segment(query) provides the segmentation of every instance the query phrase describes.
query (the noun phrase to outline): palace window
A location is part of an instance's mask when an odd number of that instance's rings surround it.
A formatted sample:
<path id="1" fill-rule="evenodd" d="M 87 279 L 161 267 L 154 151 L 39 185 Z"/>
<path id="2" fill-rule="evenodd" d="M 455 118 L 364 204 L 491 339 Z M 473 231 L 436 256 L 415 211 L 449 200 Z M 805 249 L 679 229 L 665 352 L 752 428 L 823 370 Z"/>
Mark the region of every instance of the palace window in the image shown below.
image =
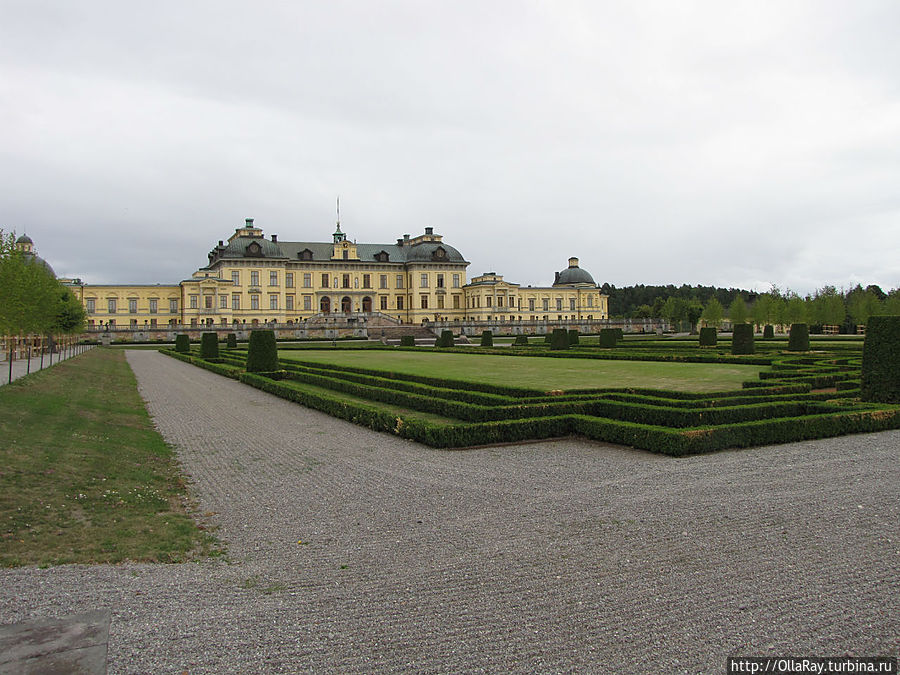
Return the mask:
<path id="1" fill-rule="evenodd" d="M 459 309 L 460 307 L 460 297 L 457 293 L 456 295 L 453 295 L 453 308 L 455 309 Z"/>
<path id="2" fill-rule="evenodd" d="M 286 310 L 291 311 L 294 309 L 294 296 L 292 295 L 287 295 L 286 298 L 286 307 L 285 305 Z"/>
<path id="3" fill-rule="evenodd" d="M 190 308 L 193 309 L 197 309 L 199 306 L 199 296 L 197 295 L 190 295 Z"/>
<path id="4" fill-rule="evenodd" d="M 593 296 L 591 295 L 590 294 L 587 298 L 587 304 L 589 308 L 593 308 Z"/>
<path id="5" fill-rule="evenodd" d="M 152 314 L 156 314 L 158 311 L 158 299 L 152 297 L 149 301 L 149 312 Z"/>
<path id="6" fill-rule="evenodd" d="M 176 299 L 170 299 L 169 302 L 169 312 L 172 313 L 177 313 L 178 311 L 178 300 Z"/>
<path id="7" fill-rule="evenodd" d="M 444 288 L 444 276 L 442 273 L 438 273 L 437 276 L 437 288 Z"/>
<path id="8" fill-rule="evenodd" d="M 342 277 L 342 288 L 350 288 L 350 275 L 348 274 L 343 274 Z"/>
<path id="9" fill-rule="evenodd" d="M 193 327 L 197 326 L 198 322 L 197 318 L 195 317 L 190 319 L 190 325 Z"/>
<path id="10" fill-rule="evenodd" d="M 396 303 L 397 301 L 397 309 L 399 310 L 403 310 L 404 308 L 404 296 L 397 296 Z"/>
<path id="11" fill-rule="evenodd" d="M 388 287 L 388 276 L 386 275 L 380 275 L 379 282 L 379 288 L 382 289 L 387 289 Z"/>
<path id="12" fill-rule="evenodd" d="M 285 286 L 288 288 L 293 288 L 294 286 L 294 274 L 289 272 L 285 274 Z"/>
<path id="13" fill-rule="evenodd" d="M 270 310 L 278 310 L 278 294 L 270 294 L 269 296 L 270 306 Z"/>
<path id="14" fill-rule="evenodd" d="M 544 312 L 549 311 L 549 298 L 543 298 L 542 301 L 542 308 Z"/>
<path id="15" fill-rule="evenodd" d="M 278 286 L 278 275 L 277 271 L 270 271 L 269 285 L 272 286 Z"/>
<path id="16" fill-rule="evenodd" d="M 326 272 L 321 275 L 321 285 L 324 289 L 329 287 L 329 276 Z"/>
<path id="17" fill-rule="evenodd" d="M 444 309 L 444 296 L 440 294 L 437 298 L 437 308 L 440 309 Z"/>
<path id="18" fill-rule="evenodd" d="M 116 313 L 117 309 L 117 303 L 116 299 L 108 299 L 108 313 L 112 314 Z"/>
<path id="19" fill-rule="evenodd" d="M 574 298 L 570 298 L 570 311 L 574 311 L 576 308 L 576 299 Z"/>
<path id="20" fill-rule="evenodd" d="M 151 328 L 156 328 L 157 326 L 157 320 L 156 318 L 152 318 L 151 320 L 150 318 L 150 324 Z"/>
<path id="21" fill-rule="evenodd" d="M 312 287 L 311 278 L 311 273 L 304 273 L 303 276 L 303 287 L 306 288 L 310 288 Z"/>
<path id="22" fill-rule="evenodd" d="M 240 301 L 241 297 L 240 294 L 232 294 L 232 310 L 240 310 Z"/>
<path id="23" fill-rule="evenodd" d="M 211 309 L 213 308 L 214 300 L 214 296 L 210 295 L 206 295 L 205 297 L 204 295 L 204 307 L 207 309 Z"/>
<path id="24" fill-rule="evenodd" d="M 563 307 L 563 299 L 561 298 L 557 298 L 556 301 L 556 310 L 558 311 L 562 311 Z"/>
<path id="25" fill-rule="evenodd" d="M 259 286 L 259 272 L 257 271 L 251 271 L 251 276 L 250 285 L 253 286 Z"/>
<path id="26" fill-rule="evenodd" d="M 453 274 L 453 288 L 459 288 L 460 286 L 460 275 L 458 274 Z"/>
<path id="27" fill-rule="evenodd" d="M 129 299 L 128 303 L 129 305 L 129 313 L 137 313 L 137 300 L 135 299 Z"/>
<path id="28" fill-rule="evenodd" d="M 421 296 L 420 294 L 420 305 L 421 309 L 428 309 L 428 297 L 430 297 L 426 294 L 422 294 Z"/>
<path id="29" fill-rule="evenodd" d="M 91 298 L 86 300 L 86 308 L 88 313 L 94 313 L 95 311 L 95 299 Z"/>
<path id="30" fill-rule="evenodd" d="M 493 300 L 492 296 L 486 296 L 485 301 L 485 306 L 488 307 L 492 307 L 492 304 Z"/>
<path id="31" fill-rule="evenodd" d="M 250 295 L 251 301 L 251 309 L 254 310 L 258 310 L 259 308 L 259 295 L 255 294 Z"/>
<path id="32" fill-rule="evenodd" d="M 370 289 L 371 287 L 371 275 L 369 274 L 363 274 L 362 283 L 362 287 L 365 289 Z"/>
<path id="33" fill-rule="evenodd" d="M 503 296 L 498 296 L 497 301 L 497 307 L 503 307 L 504 301 L 503 303 L 504 299 Z"/>
<path id="34" fill-rule="evenodd" d="M 225 309 L 227 309 L 227 299 L 228 301 L 227 295 L 221 295 L 219 296 L 220 304 L 220 308 Z"/>
<path id="35" fill-rule="evenodd" d="M 429 286 L 428 279 L 428 274 L 424 273 L 420 275 L 420 288 L 426 288 Z"/>
<path id="36" fill-rule="evenodd" d="M 396 289 L 400 289 L 404 288 L 403 274 L 396 276 Z"/>
<path id="37" fill-rule="evenodd" d="M 529 299 L 529 311 L 534 312 L 535 310 L 535 301 L 533 298 Z"/>
<path id="38" fill-rule="evenodd" d="M 311 296 L 307 295 L 306 294 L 303 298 L 304 302 L 304 307 L 302 308 L 306 311 L 310 311 L 311 309 L 312 301 Z"/>
<path id="39" fill-rule="evenodd" d="M 381 296 L 380 297 L 380 308 L 383 312 L 384 311 L 388 309 L 388 297 L 384 295 L 383 295 Z"/>
<path id="40" fill-rule="evenodd" d="M 232 282 L 234 285 L 239 286 L 240 284 L 240 272 L 235 270 L 231 272 L 231 276 Z"/>

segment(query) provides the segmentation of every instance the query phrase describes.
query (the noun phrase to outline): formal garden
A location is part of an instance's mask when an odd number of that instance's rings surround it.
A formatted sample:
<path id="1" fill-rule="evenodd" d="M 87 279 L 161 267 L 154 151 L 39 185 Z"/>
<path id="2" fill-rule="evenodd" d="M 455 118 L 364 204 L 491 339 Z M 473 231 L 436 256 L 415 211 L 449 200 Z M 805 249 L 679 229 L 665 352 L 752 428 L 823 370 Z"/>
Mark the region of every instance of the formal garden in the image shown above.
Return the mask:
<path id="1" fill-rule="evenodd" d="M 788 336 L 754 335 L 749 324 L 725 338 L 707 330 L 696 336 L 673 338 L 625 336 L 614 328 L 589 337 L 561 329 L 539 339 L 520 336 L 508 345 L 494 344 L 493 335 L 483 335 L 478 346 L 456 346 L 452 335 L 443 334 L 431 347 L 366 345 L 277 345 L 271 331 L 255 331 L 246 347 L 231 339 L 222 346 L 211 332 L 197 345 L 182 337 L 170 355 L 292 401 L 362 425 L 436 447 L 456 448 L 576 435 L 675 456 L 881 430 L 900 428 L 900 391 L 897 362 L 900 317 L 873 317 L 866 337 L 810 337 L 806 324 L 794 324 Z"/>

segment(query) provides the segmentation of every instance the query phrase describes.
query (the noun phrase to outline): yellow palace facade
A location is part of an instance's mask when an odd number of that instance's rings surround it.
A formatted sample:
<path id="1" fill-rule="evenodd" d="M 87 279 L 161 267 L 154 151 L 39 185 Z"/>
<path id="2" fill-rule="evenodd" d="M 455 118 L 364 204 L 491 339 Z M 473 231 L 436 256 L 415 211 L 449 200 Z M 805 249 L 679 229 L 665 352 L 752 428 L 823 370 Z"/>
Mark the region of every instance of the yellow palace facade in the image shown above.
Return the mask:
<path id="1" fill-rule="evenodd" d="M 358 244 L 349 240 L 338 225 L 330 242 L 280 242 L 276 234 L 267 238 L 250 218 L 226 241 L 221 241 L 208 253 L 208 264 L 180 283 L 172 285 L 89 285 L 73 279 L 69 284 L 85 306 L 89 329 L 119 330 L 166 328 L 185 326 L 250 327 L 262 324 L 296 325 L 314 318 L 355 315 L 379 315 L 401 324 L 427 324 L 432 322 L 529 321 L 582 321 L 608 318 L 607 296 L 602 294 L 590 274 L 578 267 L 578 259 L 570 258 L 568 268 L 557 274 L 552 287 L 521 287 L 492 272 L 467 280 L 468 261 L 429 227 L 419 236 L 405 235 L 390 244 Z"/>

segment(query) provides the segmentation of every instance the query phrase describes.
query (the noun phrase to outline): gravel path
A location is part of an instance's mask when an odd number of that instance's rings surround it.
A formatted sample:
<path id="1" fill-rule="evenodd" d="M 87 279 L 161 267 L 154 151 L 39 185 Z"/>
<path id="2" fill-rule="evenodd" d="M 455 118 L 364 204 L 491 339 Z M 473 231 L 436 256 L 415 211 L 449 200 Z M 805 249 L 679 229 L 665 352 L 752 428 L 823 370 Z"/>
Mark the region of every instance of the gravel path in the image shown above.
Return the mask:
<path id="1" fill-rule="evenodd" d="M 462 451 L 439 451 L 339 421 L 148 350 L 126 353 L 158 429 L 176 447 L 202 511 L 213 511 L 230 560 L 176 565 L 65 566 L 60 568 L 0 570 L 0 623 L 110 608 L 109 664 L 111 673 L 484 672 L 723 673 L 727 655 L 897 655 L 900 638 L 900 431 L 677 459 L 577 439 Z"/>

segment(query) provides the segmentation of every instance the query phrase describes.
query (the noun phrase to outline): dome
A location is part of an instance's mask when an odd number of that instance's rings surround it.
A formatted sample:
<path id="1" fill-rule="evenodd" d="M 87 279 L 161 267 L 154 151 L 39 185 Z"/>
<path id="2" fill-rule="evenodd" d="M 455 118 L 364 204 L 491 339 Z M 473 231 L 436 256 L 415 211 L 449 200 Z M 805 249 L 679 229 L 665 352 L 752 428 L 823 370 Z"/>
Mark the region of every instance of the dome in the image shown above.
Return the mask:
<path id="1" fill-rule="evenodd" d="M 33 244 L 34 243 L 32 239 L 26 235 L 22 235 L 16 240 L 16 244 Z"/>
<path id="2" fill-rule="evenodd" d="M 440 242 L 426 242 L 411 246 L 407 253 L 407 261 L 448 262 L 466 262 L 458 250 L 453 247 Z"/>
<path id="3" fill-rule="evenodd" d="M 590 273 L 579 267 L 577 258 L 570 258 L 568 268 L 556 274 L 556 279 L 553 286 L 564 286 L 584 285 L 597 286 Z"/>
<path id="4" fill-rule="evenodd" d="M 255 237 L 234 237 L 221 251 L 221 256 L 229 258 L 257 257 L 276 258 L 284 258 L 285 256 L 278 244 L 263 238 Z"/>

